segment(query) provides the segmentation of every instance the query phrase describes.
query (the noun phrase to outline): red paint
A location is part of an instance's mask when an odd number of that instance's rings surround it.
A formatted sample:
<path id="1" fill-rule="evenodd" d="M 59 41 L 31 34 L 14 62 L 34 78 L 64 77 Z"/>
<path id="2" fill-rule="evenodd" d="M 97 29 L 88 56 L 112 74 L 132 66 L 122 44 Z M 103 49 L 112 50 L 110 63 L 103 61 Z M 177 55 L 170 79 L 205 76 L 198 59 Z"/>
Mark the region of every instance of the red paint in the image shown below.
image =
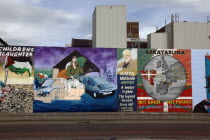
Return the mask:
<path id="1" fill-rule="evenodd" d="M 147 80 L 150 84 L 150 85 L 154 86 L 154 79 L 156 76 L 156 71 L 154 70 L 146 71 L 148 70 L 144 70 L 140 71 L 141 74 L 143 79 Z M 143 74 L 145 75 L 142 75 Z M 154 74 L 154 75 L 153 76 L 153 74 Z"/>
<path id="2" fill-rule="evenodd" d="M 7 64 L 6 62 L 5 68 L 6 68 L 11 65 L 15 63 L 10 55 L 9 57 L 8 55 L 7 60 Z"/>
<path id="3" fill-rule="evenodd" d="M 145 90 L 141 88 L 137 88 L 137 97 L 150 97 L 146 92 Z"/>
<path id="4" fill-rule="evenodd" d="M 37 74 L 40 78 L 44 78 L 44 75 L 41 73 L 37 73 Z"/>
<path id="5" fill-rule="evenodd" d="M 140 109 L 144 109 L 140 111 L 141 112 L 163 112 L 163 103 L 160 103 L 152 106 L 152 104 L 146 104 L 150 101 L 156 101 L 154 100 L 141 100 L 147 102 L 144 104 L 139 104 L 138 107 L 138 111 Z M 145 109 L 142 108 L 147 107 Z"/>
<path id="6" fill-rule="evenodd" d="M 206 55 L 205 57 L 209 60 L 210 60 L 210 55 Z"/>
<path id="7" fill-rule="evenodd" d="M 192 84 L 191 69 L 191 50 L 187 49 L 179 49 L 176 51 L 185 51 L 185 55 L 183 55 L 177 54 L 173 55 L 173 57 L 179 60 L 182 64 L 186 70 L 187 76 L 187 84 L 190 85 Z"/>
<path id="8" fill-rule="evenodd" d="M 192 88 L 192 87 L 185 90 L 181 93 L 179 97 L 189 97 L 190 96 L 191 98 L 192 94 Z"/>
<path id="9" fill-rule="evenodd" d="M 190 86 L 188 89 L 184 90 L 180 96 L 178 97 L 189 97 L 189 99 L 176 99 L 171 102 L 173 102 L 177 104 L 178 104 L 178 106 L 174 106 L 174 104 L 170 104 L 170 101 L 168 102 L 168 106 L 170 105 L 171 107 L 172 108 L 168 108 L 168 112 L 190 112 L 189 110 L 192 110 L 192 98 L 191 100 L 192 94 L 192 89 Z M 152 102 L 158 101 L 153 99 L 145 100 L 141 99 L 143 100 L 138 100 L 138 110 L 143 107 L 147 107 L 148 105 L 149 108 L 139 111 L 142 112 L 163 112 L 164 110 L 163 102 L 157 105 L 154 106 L 163 106 L 160 108 L 155 108 L 149 107 L 152 104 L 148 102 L 154 101 Z M 138 88 L 138 97 L 150 97 L 146 92 L 144 89 Z M 182 103 L 187 101 L 191 101 L 187 103 Z M 188 110 L 184 109 L 182 108 L 187 108 Z M 186 87 L 188 87 L 187 85 Z M 180 107 L 181 106 L 183 107 Z"/>
<path id="10" fill-rule="evenodd" d="M 180 103 L 177 105 L 168 103 L 170 104 L 167 105 L 172 107 L 170 108 L 168 108 L 168 112 L 186 112 L 190 113 L 191 111 L 188 110 L 192 110 L 192 103 L 186 104 L 188 103 L 183 104 L 185 103 Z M 179 100 L 188 101 L 187 99 L 183 100 L 185 99 L 182 99 L 178 100 L 174 100 L 177 101 L 181 101 Z M 190 100 L 191 102 L 193 101 L 191 100 Z"/>

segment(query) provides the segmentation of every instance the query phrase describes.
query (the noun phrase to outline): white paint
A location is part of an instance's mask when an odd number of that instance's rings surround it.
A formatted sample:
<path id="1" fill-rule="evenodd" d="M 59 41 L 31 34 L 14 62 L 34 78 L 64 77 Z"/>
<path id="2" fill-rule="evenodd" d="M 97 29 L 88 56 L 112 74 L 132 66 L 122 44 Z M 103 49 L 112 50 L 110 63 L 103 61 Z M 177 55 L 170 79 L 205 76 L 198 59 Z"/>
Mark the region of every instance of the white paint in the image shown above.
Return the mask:
<path id="1" fill-rule="evenodd" d="M 146 71 L 149 73 L 145 74 L 140 74 L 143 76 L 148 76 L 148 77 L 149 82 L 151 77 L 149 76 L 156 76 L 158 74 L 153 74 L 149 72 L 151 71 Z M 153 78 L 152 77 L 152 79 L 153 79 Z"/>
<path id="2" fill-rule="evenodd" d="M 44 77 L 44 79 L 47 79 L 48 77 L 49 76 L 45 74 Z"/>
<path id="3" fill-rule="evenodd" d="M 149 97 L 137 97 L 138 100 L 155 100 L 153 98 Z M 193 99 L 193 98 L 189 96 L 190 97 L 179 97 L 174 100 L 179 99 Z"/>
<path id="4" fill-rule="evenodd" d="M 168 112 L 168 103 L 166 102 L 164 102 L 163 105 L 164 112 Z"/>
<path id="5" fill-rule="evenodd" d="M 66 71 L 68 67 L 70 64 L 71 66 L 71 62 L 68 62 L 65 67 Z"/>
<path id="6" fill-rule="evenodd" d="M 13 65 L 14 67 L 19 68 L 25 68 L 29 69 L 30 74 L 32 70 L 32 67 L 29 62 L 22 62 L 14 61 L 15 63 Z"/>

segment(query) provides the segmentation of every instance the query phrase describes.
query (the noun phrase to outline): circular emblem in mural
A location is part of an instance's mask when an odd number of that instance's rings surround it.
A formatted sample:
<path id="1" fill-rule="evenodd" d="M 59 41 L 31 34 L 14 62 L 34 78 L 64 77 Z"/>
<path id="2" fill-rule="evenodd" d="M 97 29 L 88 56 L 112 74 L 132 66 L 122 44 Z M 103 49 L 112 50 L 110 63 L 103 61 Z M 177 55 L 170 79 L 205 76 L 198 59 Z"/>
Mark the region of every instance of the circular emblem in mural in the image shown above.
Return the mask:
<path id="1" fill-rule="evenodd" d="M 145 65 L 144 70 L 141 71 L 142 81 L 144 87 L 149 96 L 150 96 L 154 99 L 162 101 L 173 100 L 177 98 L 183 91 L 186 85 L 186 71 L 184 67 L 180 62 L 180 61 L 173 57 L 169 55 L 159 55 L 154 57 Z"/>

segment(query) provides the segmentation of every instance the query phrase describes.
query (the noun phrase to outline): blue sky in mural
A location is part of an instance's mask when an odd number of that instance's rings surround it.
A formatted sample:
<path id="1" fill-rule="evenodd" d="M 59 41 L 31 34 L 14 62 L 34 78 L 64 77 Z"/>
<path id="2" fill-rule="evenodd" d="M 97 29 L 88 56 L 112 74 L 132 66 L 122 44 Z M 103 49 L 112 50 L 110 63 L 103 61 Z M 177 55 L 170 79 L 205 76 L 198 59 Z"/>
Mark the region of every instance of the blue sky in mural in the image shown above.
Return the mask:
<path id="1" fill-rule="evenodd" d="M 70 43 L 71 38 L 85 38 L 90 39 L 92 36 L 92 14 L 96 5 L 127 5 L 127 21 L 136 21 L 140 22 L 140 36 L 145 39 L 148 33 L 154 32 L 157 26 L 162 27 L 165 23 L 165 18 L 169 24 L 171 13 L 180 13 L 180 21 L 206 22 L 206 17 L 209 16 L 210 10 L 210 0 L 76 0 L 78 1 L 72 0 L 0 0 L 0 38 L 4 39 L 8 44 L 13 45 L 59 46 L 63 46 L 67 43 Z"/>

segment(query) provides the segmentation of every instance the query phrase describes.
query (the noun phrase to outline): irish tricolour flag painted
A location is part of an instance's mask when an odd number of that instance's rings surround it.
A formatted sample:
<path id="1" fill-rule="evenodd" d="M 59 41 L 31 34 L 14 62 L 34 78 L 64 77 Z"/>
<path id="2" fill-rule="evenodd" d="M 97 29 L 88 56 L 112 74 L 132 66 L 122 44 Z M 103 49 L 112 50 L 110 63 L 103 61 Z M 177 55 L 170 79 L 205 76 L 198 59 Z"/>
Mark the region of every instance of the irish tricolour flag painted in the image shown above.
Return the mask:
<path id="1" fill-rule="evenodd" d="M 25 72 L 29 72 L 28 73 L 29 78 L 31 76 L 32 66 L 32 62 L 31 58 L 27 57 L 15 57 L 7 56 L 5 60 L 4 69 L 6 70 L 10 70 L 12 72 L 16 73 L 17 75 L 21 75 L 25 73 Z"/>

